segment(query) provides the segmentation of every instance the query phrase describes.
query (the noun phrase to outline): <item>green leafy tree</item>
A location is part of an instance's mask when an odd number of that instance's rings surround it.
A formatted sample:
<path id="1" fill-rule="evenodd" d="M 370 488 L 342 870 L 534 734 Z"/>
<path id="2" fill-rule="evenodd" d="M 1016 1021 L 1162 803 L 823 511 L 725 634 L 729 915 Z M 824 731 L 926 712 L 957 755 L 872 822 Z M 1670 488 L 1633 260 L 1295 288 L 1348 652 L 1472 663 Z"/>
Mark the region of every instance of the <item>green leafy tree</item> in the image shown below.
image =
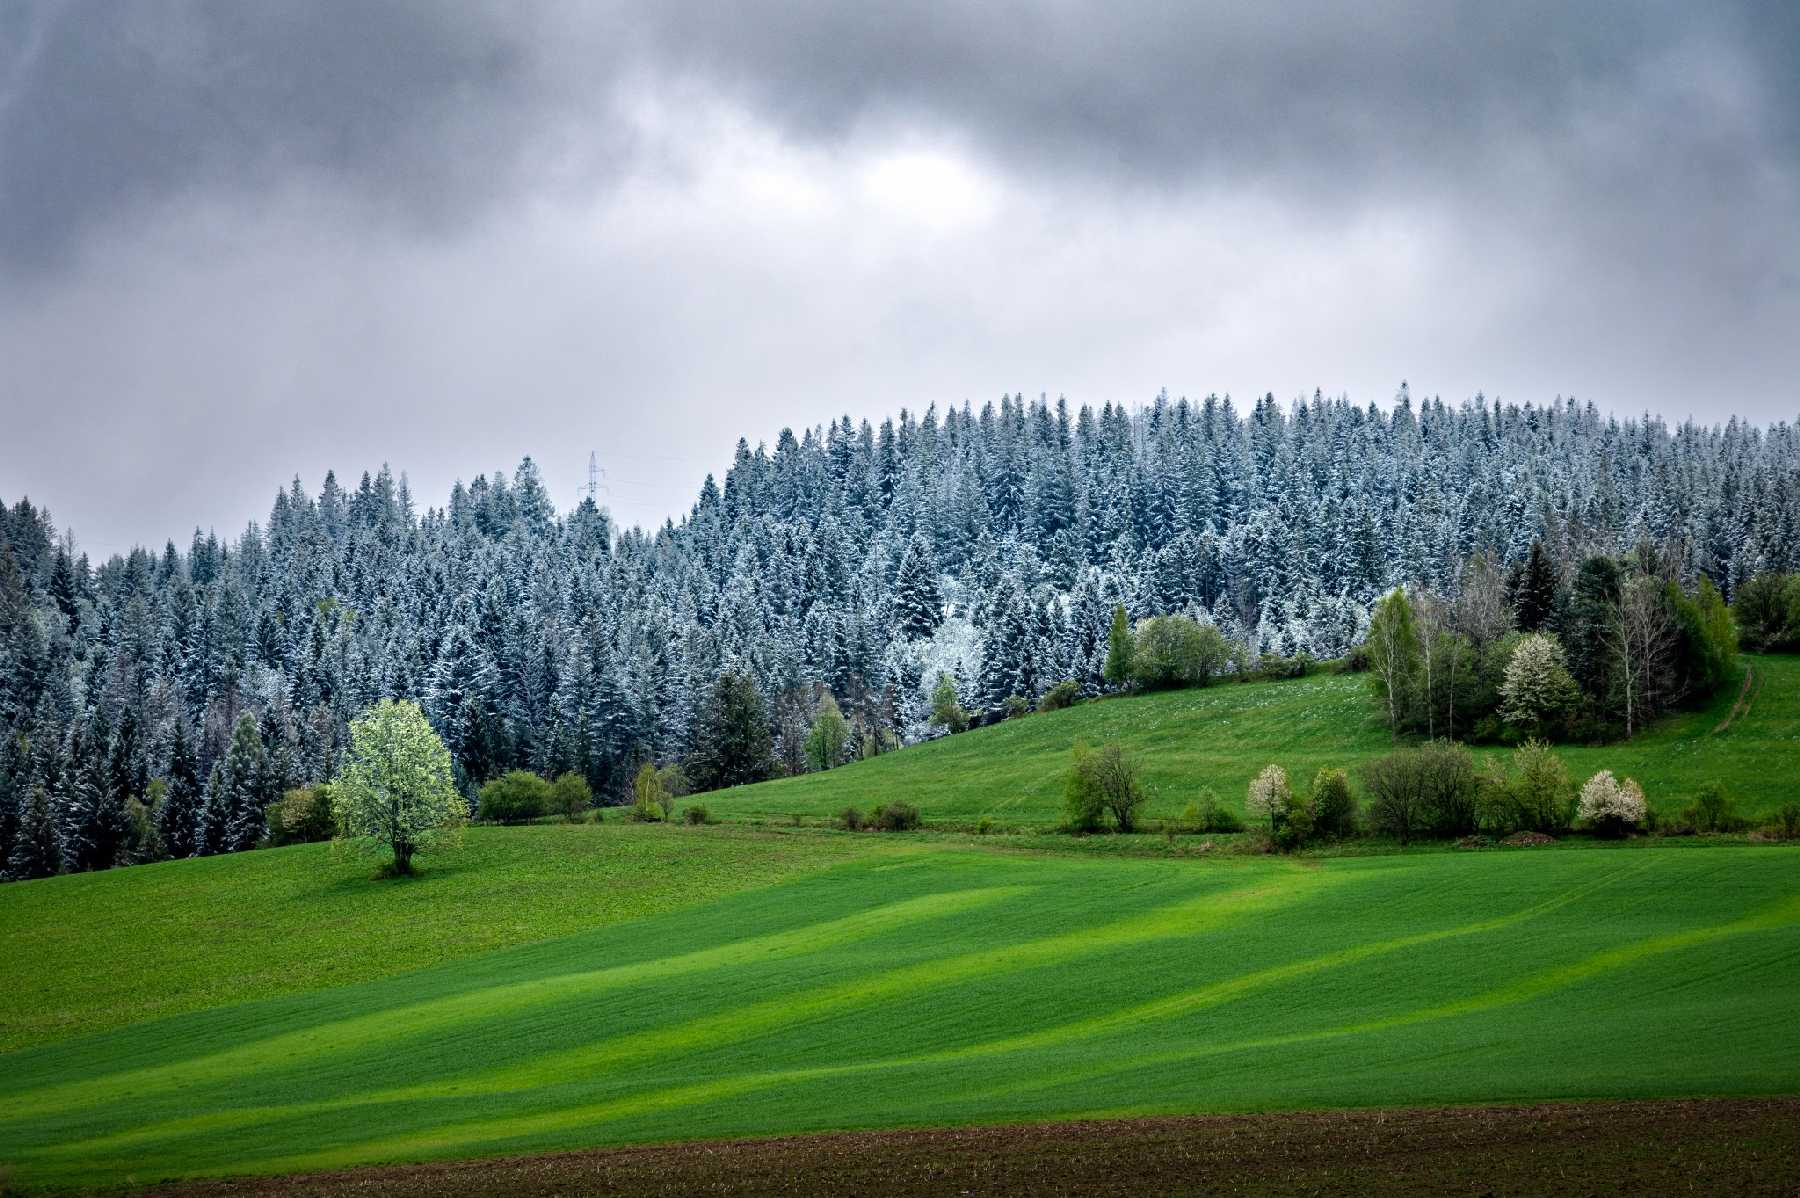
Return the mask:
<path id="1" fill-rule="evenodd" d="M 653 762 L 645 762 L 639 769 L 633 780 L 633 818 L 641 822 L 656 822 L 664 819 L 673 804 L 673 797 L 667 789 L 657 768 Z"/>
<path id="2" fill-rule="evenodd" d="M 1134 640 L 1124 605 L 1115 605 L 1108 631 L 1108 647 L 1103 672 L 1104 679 L 1115 687 L 1123 686 L 1132 678 Z"/>
<path id="3" fill-rule="evenodd" d="M 968 715 L 959 702 L 954 680 L 946 673 L 940 673 L 933 687 L 929 722 L 935 726 L 941 727 L 953 734 L 965 731 L 969 723 Z"/>
<path id="4" fill-rule="evenodd" d="M 1567 827 L 1574 792 L 1566 766 L 1560 757 L 1541 741 L 1529 740 L 1513 752 L 1513 774 L 1509 789 L 1518 824 L 1527 829 L 1542 833 L 1560 832 Z"/>
<path id="5" fill-rule="evenodd" d="M 335 817 L 344 837 L 354 845 L 376 852 L 391 853 L 394 874 L 411 874 L 414 854 L 435 848 L 454 836 L 467 820 L 467 806 L 454 787 L 450 753 L 417 704 L 407 700 L 382 699 L 349 724 L 350 744 L 341 770 L 331 789 Z"/>
<path id="6" fill-rule="evenodd" d="M 1379 601 L 1372 616 L 1365 643 L 1371 674 L 1377 693 L 1383 704 L 1391 734 L 1396 736 L 1412 705 L 1421 661 L 1420 643 L 1412 605 L 1404 589 L 1396 586 Z"/>
<path id="7" fill-rule="evenodd" d="M 1118 832 L 1129 832 L 1134 829 L 1138 812 L 1147 798 L 1139 777 L 1138 763 L 1116 743 L 1109 743 L 1093 749 L 1078 743 L 1073 749 L 1073 762 L 1065 781 L 1065 813 L 1067 825 L 1071 830 L 1084 832 L 1098 830 L 1109 814 Z"/>
<path id="8" fill-rule="evenodd" d="M 831 693 L 827 690 L 821 697 L 814 719 L 805 739 L 804 746 L 808 765 L 814 771 L 829 770 L 841 762 L 850 734 L 849 727 Z"/>
<path id="9" fill-rule="evenodd" d="M 1319 835 L 1341 837 L 1352 835 L 1355 831 L 1357 815 L 1357 804 L 1347 776 L 1342 769 L 1321 768 L 1314 777 L 1311 788 L 1310 805 L 1315 830 Z"/>

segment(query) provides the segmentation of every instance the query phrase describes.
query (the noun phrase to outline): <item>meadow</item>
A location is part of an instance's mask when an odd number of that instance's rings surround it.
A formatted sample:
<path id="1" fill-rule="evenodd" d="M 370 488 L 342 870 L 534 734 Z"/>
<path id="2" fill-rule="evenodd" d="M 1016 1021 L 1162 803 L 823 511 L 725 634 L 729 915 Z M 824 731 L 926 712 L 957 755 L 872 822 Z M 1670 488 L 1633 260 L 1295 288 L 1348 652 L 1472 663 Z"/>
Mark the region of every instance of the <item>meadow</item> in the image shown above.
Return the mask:
<path id="1" fill-rule="evenodd" d="M 971 828 L 986 820 L 997 828 L 1046 828 L 1061 822 L 1063 780 L 1073 744 L 1115 741 L 1138 754 L 1149 799 L 1147 819 L 1174 819 L 1207 788 L 1241 815 L 1248 781 L 1268 763 L 1281 764 L 1299 786 L 1325 766 L 1350 769 L 1395 747 L 1371 696 L 1368 675 L 1317 674 L 1303 679 L 1237 684 L 1113 698 L 1023 717 L 824 772 L 782 779 L 705 796 L 712 814 L 727 820 L 831 819 L 851 805 L 863 811 L 896 798 L 915 804 L 926 823 Z M 1672 814 L 1687 806 L 1703 783 L 1722 782 L 1744 816 L 1766 819 L 1782 804 L 1800 798 L 1800 656 L 1743 656 L 1735 677 L 1701 708 L 1670 715 L 1628 742 L 1556 746 L 1576 784 L 1603 768 L 1638 779 L 1655 811 Z M 1477 758 L 1508 756 L 1505 746 L 1475 746 Z M 1743 686 L 1747 669 L 1755 672 L 1747 695 Z"/>
<path id="2" fill-rule="evenodd" d="M 0 1070 L 0 1157 L 20 1185 L 92 1185 L 693 1138 L 1152 1113 L 1228 1112 L 1555 1099 L 1784 1094 L 1800 1089 L 1800 849 L 1784 845 L 1630 845 L 1322 859 L 1153 860 L 1010 850 L 941 838 L 583 824 L 470 835 L 485 871 L 533 873 L 547 853 L 585 854 L 596 920 L 577 932 L 548 916 L 529 943 L 483 948 L 438 925 L 416 933 L 440 958 L 400 973 L 373 966 L 357 981 L 315 976 L 237 1002 L 209 989 L 180 1015 L 143 1007 L 109 1029 L 74 1035 L 38 1020 L 18 1032 Z M 316 940 L 269 947 L 270 956 L 354 960 L 401 939 L 425 905 L 464 916 L 449 859 L 415 883 L 353 883 L 316 847 L 175 864 L 167 872 L 215 870 L 246 926 L 316 928 Z M 51 970 L 20 967 L 14 950 L 33 904 L 81 894 L 87 921 L 139 910 L 153 867 L 119 872 L 117 889 L 80 891 L 107 877 L 25 883 L 0 892 L 10 1011 L 39 1004 Z M 169 908 L 132 985 L 193 990 L 183 955 L 213 934 L 173 882 L 156 895 Z M 118 946 L 72 934 L 59 948 L 55 973 L 103 980 Z M 683 883 L 721 854 L 765 875 L 713 892 Z M 657 900 L 610 908 L 612 889 L 661 885 Z M 606 861 L 649 852 L 654 865 L 610 875 Z M 530 900 L 504 890 L 488 910 Z"/>

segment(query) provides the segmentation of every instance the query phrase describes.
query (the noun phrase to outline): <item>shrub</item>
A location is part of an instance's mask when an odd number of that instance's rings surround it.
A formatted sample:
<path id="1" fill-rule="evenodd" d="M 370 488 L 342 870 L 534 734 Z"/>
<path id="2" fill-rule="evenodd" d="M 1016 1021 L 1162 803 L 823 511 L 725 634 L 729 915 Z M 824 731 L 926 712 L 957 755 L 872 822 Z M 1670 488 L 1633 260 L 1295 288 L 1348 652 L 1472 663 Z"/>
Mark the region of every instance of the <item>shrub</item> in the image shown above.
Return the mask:
<path id="1" fill-rule="evenodd" d="M 1064 680 L 1051 687 L 1038 701 L 1037 710 L 1043 712 L 1059 710 L 1071 706 L 1079 696 L 1080 690 L 1078 683 L 1072 680 Z"/>
<path id="2" fill-rule="evenodd" d="M 1800 839 L 1800 804 L 1789 802 L 1778 809 L 1775 827 L 1781 838 L 1787 840 Z"/>
<path id="3" fill-rule="evenodd" d="M 1223 805 L 1216 794 L 1210 789 L 1203 789 L 1198 800 L 1187 805 L 1182 816 L 1182 823 L 1185 829 L 1198 833 L 1237 833 L 1243 830 L 1242 821 L 1228 808 Z"/>
<path id="4" fill-rule="evenodd" d="M 1726 789 L 1719 782 L 1711 782 L 1702 786 L 1697 793 L 1694 801 L 1682 814 L 1682 820 L 1698 832 L 1723 832 L 1737 830 L 1742 824 L 1735 816 L 1732 802 Z"/>
<path id="5" fill-rule="evenodd" d="M 592 806 L 592 791 L 586 779 L 578 773 L 570 771 L 560 775 L 551 783 L 547 808 L 552 812 L 563 815 L 569 822 L 577 822 Z"/>
<path id="6" fill-rule="evenodd" d="M 1246 802 L 1246 809 L 1250 816 L 1269 819 L 1271 835 L 1276 832 L 1279 821 L 1288 808 L 1291 792 L 1286 771 L 1279 765 L 1272 764 L 1265 767 L 1249 784 Z"/>
<path id="7" fill-rule="evenodd" d="M 1032 709 L 1032 705 L 1024 696 L 1017 694 L 1009 694 L 1003 701 L 1004 714 L 1003 718 L 1015 718 L 1029 713 Z"/>
<path id="8" fill-rule="evenodd" d="M 854 806 L 845 808 L 839 815 L 839 822 L 845 830 L 856 831 L 866 827 L 865 818 L 860 809 Z"/>
<path id="9" fill-rule="evenodd" d="M 541 776 L 526 770 L 514 770 L 483 784 L 479 790 L 478 819 L 510 825 L 531 820 L 544 814 L 550 803 L 551 787 Z"/>
<path id="10" fill-rule="evenodd" d="M 1130 679 L 1144 690 L 1205 685 L 1229 660 L 1229 647 L 1217 628 L 1182 615 L 1163 615 L 1144 620 L 1137 627 L 1130 656 Z"/>
<path id="11" fill-rule="evenodd" d="M 1600 836 L 1623 836 L 1644 822 L 1647 806 L 1643 792 L 1636 782 L 1628 778 L 1620 783 L 1609 770 L 1602 770 L 1591 777 L 1582 787 L 1578 807 L 1578 817 Z"/>
<path id="12" fill-rule="evenodd" d="M 271 843 L 278 846 L 331 840 L 336 834 L 337 828 L 328 785 L 320 784 L 287 790 L 268 810 L 268 823 Z"/>
<path id="13" fill-rule="evenodd" d="M 1340 769 L 1321 768 L 1313 779 L 1310 803 L 1312 820 L 1317 834 L 1341 838 L 1354 835 L 1357 821 L 1357 803 L 1345 772 Z"/>
<path id="14" fill-rule="evenodd" d="M 1309 803 L 1290 792 L 1286 797 L 1285 805 L 1277 822 L 1273 837 L 1276 847 L 1283 851 L 1291 852 L 1305 845 L 1315 834 L 1315 819 L 1313 809 Z"/>
<path id="15" fill-rule="evenodd" d="M 1065 808 L 1068 826 L 1075 831 L 1096 831 L 1110 813 L 1118 832 L 1131 832 L 1135 826 L 1137 813 L 1147 798 L 1139 779 L 1139 766 L 1117 743 L 1107 743 L 1094 750 L 1078 743 L 1074 748 L 1072 765 L 1065 780 Z"/>
<path id="16" fill-rule="evenodd" d="M 1479 785 L 1472 757 L 1464 747 L 1439 740 L 1420 748 L 1398 750 L 1363 766 L 1362 773 L 1369 800 L 1368 813 L 1372 824 L 1381 834 L 1394 836 L 1404 845 L 1420 835 L 1432 834 L 1462 836 L 1474 831 Z"/>
<path id="17" fill-rule="evenodd" d="M 910 831 L 918 828 L 921 822 L 919 813 L 915 807 L 903 801 L 892 801 L 877 806 L 870 815 L 869 825 L 881 831 Z"/>
<path id="18" fill-rule="evenodd" d="M 709 809 L 704 804 L 689 804 L 683 810 L 683 818 L 688 825 L 705 825 L 713 822 Z"/>
<path id="19" fill-rule="evenodd" d="M 1509 786 L 1519 825 L 1530 830 L 1547 834 L 1565 830 L 1569 821 L 1572 786 L 1564 762 L 1541 741 L 1530 740 L 1514 751 L 1512 762 L 1516 776 Z"/>

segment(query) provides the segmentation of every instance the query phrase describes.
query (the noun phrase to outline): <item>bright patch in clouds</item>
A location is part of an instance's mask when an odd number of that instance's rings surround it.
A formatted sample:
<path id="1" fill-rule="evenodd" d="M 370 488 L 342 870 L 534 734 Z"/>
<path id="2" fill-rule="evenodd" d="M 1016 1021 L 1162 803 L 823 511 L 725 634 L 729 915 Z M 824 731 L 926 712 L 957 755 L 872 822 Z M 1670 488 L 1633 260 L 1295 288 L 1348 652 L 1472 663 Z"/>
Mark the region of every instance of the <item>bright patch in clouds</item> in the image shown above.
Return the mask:
<path id="1" fill-rule="evenodd" d="M 861 173 L 862 192 L 868 200 L 888 214 L 942 230 L 959 229 L 991 220 L 1000 205 L 999 189 L 991 179 L 964 160 L 943 152 L 910 150 L 874 157 Z"/>

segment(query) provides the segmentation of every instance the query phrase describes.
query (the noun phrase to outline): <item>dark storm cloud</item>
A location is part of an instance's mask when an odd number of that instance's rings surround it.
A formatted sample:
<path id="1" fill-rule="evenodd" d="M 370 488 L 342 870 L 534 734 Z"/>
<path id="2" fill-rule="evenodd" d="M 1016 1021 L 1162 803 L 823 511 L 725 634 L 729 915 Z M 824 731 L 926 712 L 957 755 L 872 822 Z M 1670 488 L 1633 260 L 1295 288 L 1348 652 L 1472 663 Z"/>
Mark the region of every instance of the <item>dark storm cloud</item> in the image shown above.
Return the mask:
<path id="1" fill-rule="evenodd" d="M 612 102 L 621 79 L 695 83 L 738 99 L 802 139 L 844 140 L 886 125 L 944 127 L 1041 178 L 1168 188 L 1260 183 L 1297 200 L 1330 205 L 1420 187 L 1521 188 L 1519 153 L 1548 154 L 1563 183 L 1730 188 L 1780 154 L 1791 161 L 1800 114 L 1800 19 L 1788 5 L 1757 10 L 1687 3 L 1618 5 L 1389 3 L 1260 5 L 846 4 L 817 0 L 774 5 L 668 1 L 639 8 L 333 0 L 26 1 L 0 11 L 8 60 L 0 64 L 0 249 L 16 262 L 49 256 L 97 221 L 126 217 L 133 204 L 199 189 L 271 187 L 298 171 L 343 181 L 379 207 L 436 228 L 564 170 L 605 180 L 631 165 Z M 1579 160 L 1583 122 L 1598 113 L 1610 122 L 1609 164 Z M 1745 129 L 1724 105 L 1752 102 L 1756 125 Z"/>
<path id="2" fill-rule="evenodd" d="M 1800 4 L 1399 2 L 1240 4 L 594 2 L 466 0 L 0 0 L 0 498 L 31 492 L 102 552 L 260 515 L 280 481 L 392 463 L 411 472 L 421 502 L 440 502 L 451 480 L 537 454 L 563 503 L 597 445 L 628 521 L 677 515 L 739 436 L 1022 389 L 1096 402 L 1178 393 L 1338 390 L 1385 400 L 1401 378 L 1455 401 L 1481 389 L 1523 402 L 1570 392 L 1614 410 L 1791 420 L 1800 404 Z"/>

